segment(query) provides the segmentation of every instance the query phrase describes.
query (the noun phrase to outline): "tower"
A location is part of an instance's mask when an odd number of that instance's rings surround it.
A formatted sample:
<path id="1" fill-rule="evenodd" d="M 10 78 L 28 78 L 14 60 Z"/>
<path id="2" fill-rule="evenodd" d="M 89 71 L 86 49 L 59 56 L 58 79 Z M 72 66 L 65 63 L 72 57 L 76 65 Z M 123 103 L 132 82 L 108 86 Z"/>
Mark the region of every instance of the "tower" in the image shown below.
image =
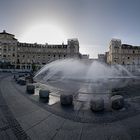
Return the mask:
<path id="1" fill-rule="evenodd" d="M 78 39 L 68 39 L 68 52 L 71 58 L 72 57 L 75 56 L 73 57 L 78 57 L 79 53 L 79 43 Z"/>
<path id="2" fill-rule="evenodd" d="M 109 44 L 109 63 L 112 64 L 119 64 L 121 60 L 121 46 L 122 44 L 120 39 L 112 39 Z"/>

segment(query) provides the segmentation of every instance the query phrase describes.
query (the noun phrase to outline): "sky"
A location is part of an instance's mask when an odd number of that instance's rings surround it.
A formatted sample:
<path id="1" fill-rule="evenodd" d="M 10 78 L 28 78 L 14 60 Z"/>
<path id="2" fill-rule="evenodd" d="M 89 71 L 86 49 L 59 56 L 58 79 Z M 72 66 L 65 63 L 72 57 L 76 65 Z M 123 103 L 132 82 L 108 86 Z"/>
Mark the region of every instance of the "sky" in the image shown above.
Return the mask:
<path id="1" fill-rule="evenodd" d="M 125 43 L 135 45 L 140 45 L 140 0 L 0 0 L 0 31 L 6 30 L 8 32 L 14 34 L 17 39 L 22 42 L 31 42 L 55 44 L 63 42 L 66 43 L 68 38 L 78 38 L 80 45 L 80 52 L 84 54 L 90 54 L 90 58 L 96 58 L 98 53 L 103 53 L 108 51 L 108 47 L 109 41 L 113 38 L 117 38 L 122 40 L 122 43 Z"/>

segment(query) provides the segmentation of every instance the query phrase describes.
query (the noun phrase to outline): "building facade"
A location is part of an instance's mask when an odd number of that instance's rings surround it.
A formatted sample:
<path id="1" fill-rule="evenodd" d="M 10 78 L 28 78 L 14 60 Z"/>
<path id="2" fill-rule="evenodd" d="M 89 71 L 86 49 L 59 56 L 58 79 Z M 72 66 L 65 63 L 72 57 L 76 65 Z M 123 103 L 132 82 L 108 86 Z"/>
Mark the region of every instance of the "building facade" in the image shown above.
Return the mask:
<path id="1" fill-rule="evenodd" d="M 84 59 L 88 60 L 87 59 L 89 60 L 89 55 L 87 54 L 82 54 L 81 57 L 81 59 L 86 60 Z"/>
<path id="2" fill-rule="evenodd" d="M 0 60 L 4 62 L 9 62 L 14 68 L 21 69 L 31 69 L 34 67 L 39 68 L 46 64 L 58 59 L 73 58 L 78 58 L 80 57 L 79 48 L 79 43 L 78 39 L 68 39 L 67 44 L 61 43 L 63 44 L 55 45 L 46 44 L 28 43 L 24 43 L 18 42 L 18 41 L 13 34 L 8 33 L 5 31 L 4 31 L 0 33 Z"/>
<path id="3" fill-rule="evenodd" d="M 140 46 L 134 46 L 126 44 L 122 44 L 120 39 L 112 39 L 109 44 L 109 52 L 107 52 L 107 63 L 110 64 L 114 64 L 129 65 L 140 65 Z"/>
<path id="4" fill-rule="evenodd" d="M 105 63 L 106 61 L 105 54 L 98 54 L 98 61 L 102 63 Z"/>

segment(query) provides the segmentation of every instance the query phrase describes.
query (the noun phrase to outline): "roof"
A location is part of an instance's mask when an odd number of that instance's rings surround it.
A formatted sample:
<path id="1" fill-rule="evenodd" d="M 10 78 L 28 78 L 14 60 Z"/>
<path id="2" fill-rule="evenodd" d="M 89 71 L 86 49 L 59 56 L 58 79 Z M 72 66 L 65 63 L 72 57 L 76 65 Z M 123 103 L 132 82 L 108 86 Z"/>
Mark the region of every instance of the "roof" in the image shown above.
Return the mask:
<path id="1" fill-rule="evenodd" d="M 3 32 L 0 33 L 1 34 L 5 34 L 15 36 L 13 34 L 7 33 L 4 29 Z"/>
<path id="2" fill-rule="evenodd" d="M 116 41 L 121 42 L 121 39 L 112 38 L 111 41 Z"/>
<path id="3" fill-rule="evenodd" d="M 140 49 L 140 46 L 134 46 L 127 44 L 122 44 L 122 48 L 125 49 Z"/>
<path id="4" fill-rule="evenodd" d="M 68 41 L 78 41 L 78 39 L 76 38 L 70 38 L 72 39 L 68 39 Z"/>

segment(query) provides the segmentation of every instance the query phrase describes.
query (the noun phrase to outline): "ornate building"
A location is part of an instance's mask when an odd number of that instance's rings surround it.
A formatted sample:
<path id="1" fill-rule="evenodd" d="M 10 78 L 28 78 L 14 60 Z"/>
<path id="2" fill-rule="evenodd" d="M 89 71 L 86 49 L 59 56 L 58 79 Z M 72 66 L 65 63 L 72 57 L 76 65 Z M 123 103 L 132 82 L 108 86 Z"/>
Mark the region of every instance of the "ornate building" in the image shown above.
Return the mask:
<path id="1" fill-rule="evenodd" d="M 107 54 L 107 63 L 110 64 L 114 64 L 129 65 L 140 65 L 140 46 L 134 46 L 126 44 L 122 44 L 121 41 L 122 40 L 117 39 L 113 39 L 110 41 L 109 48 L 109 52 Z"/>
<path id="2" fill-rule="evenodd" d="M 79 52 L 79 44 L 78 39 L 68 39 L 67 44 L 55 45 L 44 44 L 40 44 L 34 43 L 35 44 L 28 43 L 24 43 L 18 42 L 18 41 L 13 34 L 11 34 L 7 33 L 4 29 L 4 31 L 0 33 L 0 60 L 4 62 L 10 62 L 10 63 L 14 68 L 23 69 L 32 69 L 33 65 L 38 68 L 42 67 L 45 64 L 58 59 L 73 58 L 78 58 L 82 55 Z"/>

